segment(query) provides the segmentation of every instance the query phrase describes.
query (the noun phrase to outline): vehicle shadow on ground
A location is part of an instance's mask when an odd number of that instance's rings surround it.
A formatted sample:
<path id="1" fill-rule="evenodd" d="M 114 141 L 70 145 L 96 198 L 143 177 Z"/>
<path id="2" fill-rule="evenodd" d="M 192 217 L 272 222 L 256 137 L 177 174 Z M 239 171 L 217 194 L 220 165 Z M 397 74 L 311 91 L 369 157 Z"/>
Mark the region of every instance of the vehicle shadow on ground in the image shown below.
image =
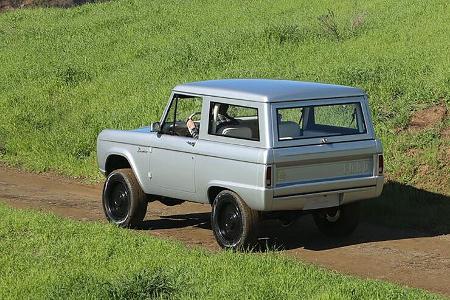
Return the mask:
<path id="1" fill-rule="evenodd" d="M 388 182 L 385 186 L 383 193 L 379 198 L 366 201 L 362 203 L 361 221 L 360 225 L 352 235 L 342 238 L 332 238 L 325 236 L 318 231 L 311 216 L 304 216 L 289 226 L 283 227 L 279 221 L 269 220 L 262 222 L 259 227 L 259 243 L 258 250 L 287 250 L 301 248 L 318 251 L 371 242 L 435 236 L 450 233 L 450 197 L 445 195 L 431 192 L 395 182 Z M 210 213 L 192 213 L 188 214 L 163 216 L 156 220 L 149 220 L 144 222 L 143 229 L 168 229 L 190 227 L 195 227 L 205 229 L 211 229 Z"/>
<path id="2" fill-rule="evenodd" d="M 287 249 L 303 248 L 313 250 L 324 250 L 371 242 L 383 241 L 436 236 L 450 233 L 450 197 L 442 194 L 431 192 L 392 181 L 385 184 L 383 194 L 378 198 L 362 202 L 361 222 L 355 232 L 348 237 L 338 238 L 332 238 L 322 235 L 315 226 L 311 216 L 303 217 L 287 228 L 282 228 L 271 225 L 262 227 L 262 235 L 266 235 L 266 248 L 279 249 Z"/>
<path id="3" fill-rule="evenodd" d="M 179 228 L 192 227 L 200 228 L 205 229 L 211 229 L 210 218 L 210 213 L 205 212 L 203 213 L 197 213 L 181 214 L 164 216 L 160 216 L 160 218 L 155 220 L 145 220 L 142 225 L 140 229 L 147 230 L 158 230 Z"/>
<path id="4" fill-rule="evenodd" d="M 350 236 L 338 238 L 326 236 L 319 232 L 310 216 L 298 220 L 295 224 L 285 228 L 271 224 L 264 226 L 258 246 L 259 250 L 288 250 L 300 248 L 317 251 L 326 250 L 365 243 L 414 238 L 435 236 L 439 234 L 412 229 L 394 228 L 382 225 L 375 225 L 371 223 L 362 222 L 355 231 Z"/>

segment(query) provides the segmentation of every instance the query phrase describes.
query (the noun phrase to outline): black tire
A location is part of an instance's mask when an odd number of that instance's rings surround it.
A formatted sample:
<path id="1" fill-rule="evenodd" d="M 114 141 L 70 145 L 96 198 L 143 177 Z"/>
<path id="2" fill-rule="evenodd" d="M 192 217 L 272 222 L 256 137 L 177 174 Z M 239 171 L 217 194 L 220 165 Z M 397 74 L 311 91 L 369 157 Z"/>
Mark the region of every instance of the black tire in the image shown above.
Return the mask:
<path id="1" fill-rule="evenodd" d="M 251 249 L 254 247 L 256 240 L 256 228 L 258 221 L 258 212 L 251 209 L 246 204 L 236 193 L 228 190 L 223 190 L 215 197 L 212 208 L 211 221 L 213 233 L 219 245 L 223 248 L 237 250 L 246 250 Z"/>
<path id="2" fill-rule="evenodd" d="M 355 230 L 359 223 L 360 207 L 359 202 L 355 202 L 345 205 L 341 206 L 337 208 L 332 209 L 324 209 L 316 211 L 313 215 L 315 223 L 319 229 L 322 233 L 328 236 L 335 237 L 340 237 L 345 236 L 351 234 Z"/>
<path id="3" fill-rule="evenodd" d="M 130 169 L 118 169 L 110 173 L 107 178 L 104 185 L 102 199 L 104 212 L 107 219 L 112 223 L 125 228 L 138 228 L 145 216 L 147 209 L 147 202 L 146 195 L 142 190 L 132 170 Z"/>

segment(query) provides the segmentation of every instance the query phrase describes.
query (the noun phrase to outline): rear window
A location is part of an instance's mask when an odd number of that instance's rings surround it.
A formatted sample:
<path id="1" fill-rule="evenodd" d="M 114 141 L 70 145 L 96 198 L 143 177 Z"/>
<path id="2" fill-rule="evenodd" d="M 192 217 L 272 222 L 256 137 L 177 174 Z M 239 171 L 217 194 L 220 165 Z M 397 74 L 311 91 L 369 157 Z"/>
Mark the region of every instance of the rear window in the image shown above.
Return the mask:
<path id="1" fill-rule="evenodd" d="M 337 136 L 348 135 L 363 134 L 367 133 L 360 103 L 350 103 L 346 104 L 340 104 L 308 106 L 284 108 L 277 109 L 278 136 L 280 140 L 291 140 L 309 138 Z"/>

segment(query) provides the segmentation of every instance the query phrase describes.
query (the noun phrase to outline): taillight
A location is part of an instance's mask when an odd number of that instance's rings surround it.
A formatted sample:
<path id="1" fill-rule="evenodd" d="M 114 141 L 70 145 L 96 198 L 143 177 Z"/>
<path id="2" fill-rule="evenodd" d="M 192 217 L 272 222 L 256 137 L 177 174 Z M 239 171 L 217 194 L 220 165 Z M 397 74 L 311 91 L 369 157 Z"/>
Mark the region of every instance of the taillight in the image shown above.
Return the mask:
<path id="1" fill-rule="evenodd" d="M 383 175 L 384 169 L 384 159 L 382 154 L 379 154 L 378 157 L 378 175 Z"/>
<path id="2" fill-rule="evenodd" d="M 266 169 L 266 174 L 265 179 L 266 187 L 271 187 L 272 185 L 272 166 L 267 166 Z"/>

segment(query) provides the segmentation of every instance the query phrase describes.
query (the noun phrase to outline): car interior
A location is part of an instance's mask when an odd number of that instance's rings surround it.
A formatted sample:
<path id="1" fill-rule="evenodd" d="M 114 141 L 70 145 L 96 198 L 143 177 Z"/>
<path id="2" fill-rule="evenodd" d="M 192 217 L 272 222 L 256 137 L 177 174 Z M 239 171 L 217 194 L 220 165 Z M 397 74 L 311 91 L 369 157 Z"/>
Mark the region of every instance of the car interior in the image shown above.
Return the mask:
<path id="1" fill-rule="evenodd" d="M 230 113 L 229 107 L 235 108 L 235 110 L 239 110 L 239 106 L 230 105 L 221 103 L 212 103 L 211 108 L 209 127 L 209 134 L 218 135 L 251 140 L 259 140 L 259 125 L 257 113 L 257 109 L 249 108 L 243 108 L 246 109 L 250 109 L 254 111 L 254 115 L 246 116 L 241 116 L 238 114 Z M 220 116 L 221 113 L 226 115 L 230 122 L 222 122 Z"/>
<path id="2" fill-rule="evenodd" d="M 294 139 L 359 134 L 366 132 L 360 105 L 351 104 L 336 106 L 317 106 L 277 109 L 278 134 L 279 140 L 290 140 Z M 259 125 L 257 109 L 222 103 L 211 102 L 209 118 L 208 134 L 250 140 L 259 140 Z M 166 121 L 162 127 L 162 132 L 167 134 L 180 136 L 191 137 L 185 121 L 191 117 L 199 130 L 200 127 L 201 98 L 189 96 L 179 96 L 172 104 Z M 199 100 L 196 104 L 189 100 Z"/>

